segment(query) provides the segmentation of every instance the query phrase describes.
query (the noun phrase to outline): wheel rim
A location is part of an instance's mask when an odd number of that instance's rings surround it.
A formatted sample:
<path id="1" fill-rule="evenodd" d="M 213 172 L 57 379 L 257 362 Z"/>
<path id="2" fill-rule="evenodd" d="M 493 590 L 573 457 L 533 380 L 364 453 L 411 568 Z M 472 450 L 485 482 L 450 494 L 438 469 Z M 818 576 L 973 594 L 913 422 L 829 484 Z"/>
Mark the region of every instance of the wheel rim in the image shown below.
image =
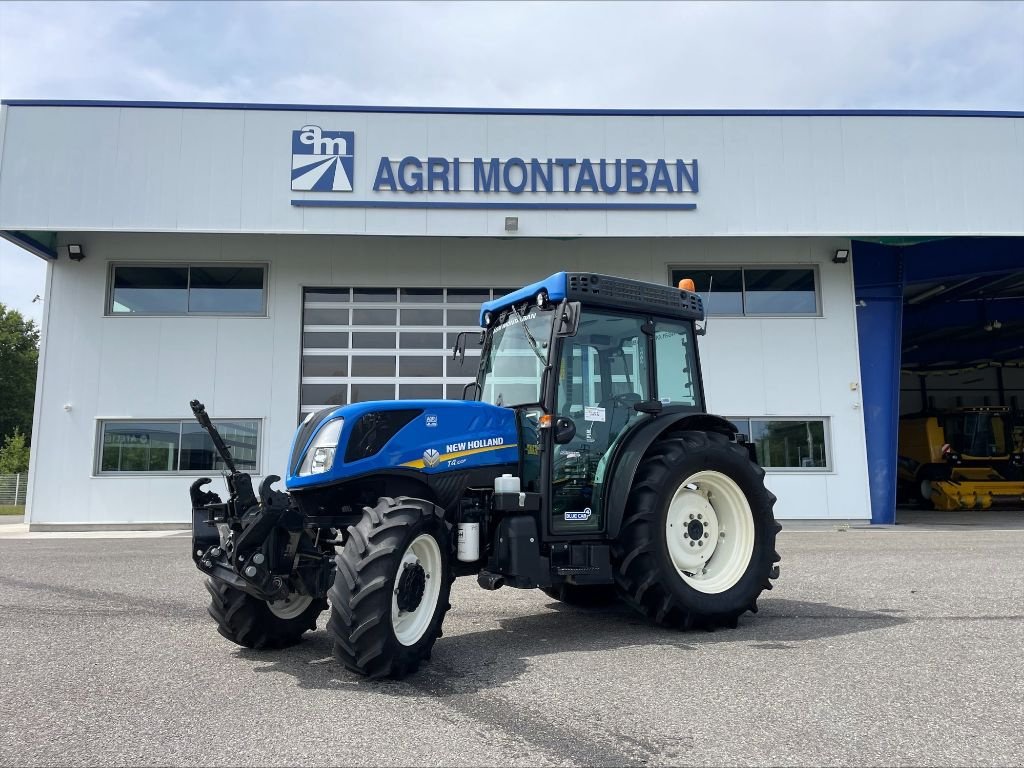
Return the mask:
<path id="1" fill-rule="evenodd" d="M 423 637 L 433 618 L 441 590 L 442 576 L 442 559 L 439 546 L 435 538 L 425 533 L 416 537 L 408 546 L 399 563 L 394 581 L 391 616 L 393 630 L 397 640 L 405 646 L 412 646 Z"/>
<path id="2" fill-rule="evenodd" d="M 928 501 L 931 499 L 932 485 L 931 480 L 925 479 L 920 482 L 920 495 L 923 500 Z"/>
<path id="3" fill-rule="evenodd" d="M 683 581 L 700 592 L 716 594 L 726 591 L 737 583 L 746 571 L 752 557 L 755 534 L 751 508 L 743 492 L 731 478 L 719 472 L 704 470 L 691 475 L 677 489 L 669 504 L 666 522 L 666 540 L 671 560 Z"/>
<path id="4" fill-rule="evenodd" d="M 273 614 L 279 618 L 284 619 L 294 619 L 303 613 L 311 603 L 313 598 L 307 595 L 300 595 L 295 593 L 291 593 L 285 598 L 267 603 L 268 607 Z"/>

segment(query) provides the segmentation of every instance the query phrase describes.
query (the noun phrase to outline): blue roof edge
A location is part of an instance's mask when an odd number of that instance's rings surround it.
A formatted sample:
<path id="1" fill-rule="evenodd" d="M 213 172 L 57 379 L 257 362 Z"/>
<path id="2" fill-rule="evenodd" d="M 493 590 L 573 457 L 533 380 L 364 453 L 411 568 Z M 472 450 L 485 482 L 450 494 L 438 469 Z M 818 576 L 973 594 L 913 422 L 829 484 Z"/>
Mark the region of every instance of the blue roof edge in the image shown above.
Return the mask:
<path id="1" fill-rule="evenodd" d="M 450 107 L 282 104 L 237 102 L 232 103 L 179 101 L 64 100 L 2 99 L 0 104 L 13 107 L 83 107 L 238 110 L 267 111 L 303 111 L 432 114 L 610 116 L 665 116 L 698 117 L 748 116 L 757 117 L 784 116 L 810 116 L 833 117 L 856 116 L 881 117 L 973 117 L 1024 118 L 1024 111 L 970 110 L 826 109 L 574 109 Z"/>
<path id="2" fill-rule="evenodd" d="M 513 304 L 532 299 L 541 291 L 547 292 L 549 299 L 553 302 L 559 301 L 567 296 L 567 280 L 565 271 L 561 271 L 541 280 L 518 289 L 505 295 L 483 303 L 480 310 L 480 327 L 487 327 L 483 317 L 489 312 L 496 313 Z"/>

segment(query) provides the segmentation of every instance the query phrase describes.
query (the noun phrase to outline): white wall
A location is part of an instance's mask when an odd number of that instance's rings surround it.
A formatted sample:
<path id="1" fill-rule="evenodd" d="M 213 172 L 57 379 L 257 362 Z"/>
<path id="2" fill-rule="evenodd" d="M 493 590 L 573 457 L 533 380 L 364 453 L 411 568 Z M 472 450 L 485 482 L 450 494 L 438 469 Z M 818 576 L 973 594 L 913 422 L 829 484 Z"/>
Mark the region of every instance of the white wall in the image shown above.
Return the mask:
<path id="1" fill-rule="evenodd" d="M 214 418 L 255 417 L 264 419 L 261 472 L 282 474 L 298 411 L 302 287 L 307 286 L 501 286 L 538 279 L 558 270 L 585 270 L 665 282 L 670 264 L 818 264 L 824 316 L 817 318 L 714 319 L 701 347 L 710 410 L 727 415 L 825 416 L 831 420 L 833 472 L 771 472 L 767 483 L 778 496 L 779 517 L 869 518 L 863 430 L 859 393 L 850 389 L 859 379 L 851 268 L 830 263 L 831 252 L 849 242 L 835 239 L 766 238 L 521 240 L 304 236 L 68 234 L 64 239 L 83 243 L 87 258 L 78 264 L 61 258 L 51 266 L 42 372 L 40 378 L 28 516 L 32 523 L 157 523 L 189 520 L 188 477 L 94 476 L 98 418 L 189 418 L 189 399 L 201 398 Z M 110 261 L 181 261 L 188 260 L 263 261 L 270 264 L 268 318 L 159 318 L 103 316 Z"/>
<path id="2" fill-rule="evenodd" d="M 501 236 L 507 214 L 520 217 L 520 236 L 845 235 L 849 236 L 1021 234 L 1024 228 L 1024 118 L 943 116 L 594 116 L 383 113 L 117 107 L 7 106 L 0 178 L 0 230 L 96 230 Z M 698 159 L 698 194 L 617 195 L 545 193 L 510 194 L 372 192 L 377 165 L 381 157 L 581 158 Z M 311 124 L 354 132 L 354 191 L 341 193 L 291 192 L 291 133 Z M 529 202 L 697 202 L 696 211 L 423 210 L 303 208 L 290 204 L 295 199 Z"/>

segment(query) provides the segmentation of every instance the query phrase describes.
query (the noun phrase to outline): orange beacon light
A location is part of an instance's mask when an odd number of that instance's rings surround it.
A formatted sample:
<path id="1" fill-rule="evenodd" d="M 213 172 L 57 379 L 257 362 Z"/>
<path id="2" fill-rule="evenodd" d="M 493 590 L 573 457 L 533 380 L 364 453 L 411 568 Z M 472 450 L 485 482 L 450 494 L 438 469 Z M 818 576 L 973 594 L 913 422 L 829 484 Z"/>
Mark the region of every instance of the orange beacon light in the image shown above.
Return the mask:
<path id="1" fill-rule="evenodd" d="M 677 286 L 679 290 L 683 290 L 691 292 L 695 292 L 695 284 L 693 278 L 684 278 L 680 279 Z"/>

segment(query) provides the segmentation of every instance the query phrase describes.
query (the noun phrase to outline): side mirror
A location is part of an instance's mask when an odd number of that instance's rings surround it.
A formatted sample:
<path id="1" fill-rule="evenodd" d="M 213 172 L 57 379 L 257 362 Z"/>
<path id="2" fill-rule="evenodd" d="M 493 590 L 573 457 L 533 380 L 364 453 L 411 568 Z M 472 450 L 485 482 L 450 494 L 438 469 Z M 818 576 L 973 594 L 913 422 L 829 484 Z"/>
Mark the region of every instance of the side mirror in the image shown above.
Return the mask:
<path id="1" fill-rule="evenodd" d="M 576 428 L 574 422 L 570 419 L 566 417 L 558 417 L 554 424 L 553 439 L 556 444 L 564 444 L 569 442 L 576 436 Z"/>
<path id="2" fill-rule="evenodd" d="M 459 360 L 461 355 L 461 361 L 464 361 L 466 344 L 468 331 L 463 331 L 458 333 L 452 351 L 452 360 Z"/>
<path id="3" fill-rule="evenodd" d="M 561 337 L 572 336 L 576 335 L 580 319 L 581 309 L 581 303 L 577 301 L 575 302 L 570 302 L 563 300 L 559 306 L 558 311 L 558 324 L 556 327 L 556 334 Z"/>

